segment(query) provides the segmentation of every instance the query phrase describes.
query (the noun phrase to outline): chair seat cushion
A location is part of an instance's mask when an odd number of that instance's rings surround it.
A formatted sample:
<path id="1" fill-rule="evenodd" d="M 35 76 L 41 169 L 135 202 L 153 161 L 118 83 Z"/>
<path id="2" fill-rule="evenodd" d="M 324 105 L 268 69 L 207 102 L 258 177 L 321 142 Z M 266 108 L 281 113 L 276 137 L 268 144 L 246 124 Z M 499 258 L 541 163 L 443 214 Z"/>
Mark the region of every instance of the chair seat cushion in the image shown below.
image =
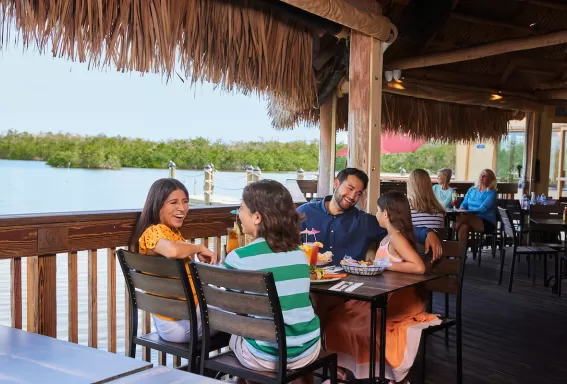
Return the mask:
<path id="1" fill-rule="evenodd" d="M 557 250 L 549 247 L 543 246 L 521 246 L 516 249 L 517 254 L 518 253 L 527 254 L 552 254 L 557 253 Z"/>

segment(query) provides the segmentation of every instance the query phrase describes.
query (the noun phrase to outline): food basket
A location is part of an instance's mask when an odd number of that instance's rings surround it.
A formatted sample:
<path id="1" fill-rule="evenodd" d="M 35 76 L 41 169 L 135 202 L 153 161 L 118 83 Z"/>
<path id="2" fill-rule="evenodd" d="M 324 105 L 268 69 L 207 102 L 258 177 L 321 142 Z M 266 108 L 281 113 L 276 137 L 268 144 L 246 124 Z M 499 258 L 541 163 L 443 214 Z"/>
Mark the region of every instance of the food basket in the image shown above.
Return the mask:
<path id="1" fill-rule="evenodd" d="M 369 265 L 367 264 L 361 263 L 347 256 L 341 262 L 341 266 L 347 273 L 355 275 L 369 276 L 373 276 L 381 274 L 388 267 L 392 264 L 386 259 L 381 259 L 375 260 L 373 264 Z"/>

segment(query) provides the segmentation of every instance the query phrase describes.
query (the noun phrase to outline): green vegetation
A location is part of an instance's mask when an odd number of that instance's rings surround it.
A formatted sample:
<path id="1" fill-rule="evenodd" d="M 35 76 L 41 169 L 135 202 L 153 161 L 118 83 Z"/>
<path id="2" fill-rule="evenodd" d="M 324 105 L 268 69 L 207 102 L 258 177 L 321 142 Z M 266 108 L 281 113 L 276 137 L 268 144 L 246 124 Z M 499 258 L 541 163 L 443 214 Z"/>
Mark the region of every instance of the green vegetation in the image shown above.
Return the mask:
<path id="1" fill-rule="evenodd" d="M 164 142 L 153 142 L 147 140 L 104 136 L 85 137 L 68 134 L 57 134 L 49 133 L 37 135 L 10 131 L 4 135 L 0 135 L 0 158 L 14 160 L 41 160 L 54 167 L 64 167 L 102 169 L 118 169 L 122 167 L 147 168 L 167 168 L 169 161 L 173 160 L 179 169 L 202 169 L 207 163 L 213 163 L 218 170 L 242 170 L 248 165 L 254 165 L 265 171 L 294 171 L 301 168 L 307 171 L 316 171 L 318 167 L 318 159 L 319 145 L 317 141 L 306 142 L 302 141 L 288 142 L 264 141 L 227 143 L 220 141 L 211 141 L 201 137 L 187 140 L 171 140 Z M 398 172 L 401 167 L 405 168 L 408 172 L 417 167 L 427 168 L 433 171 L 443 167 L 455 167 L 455 145 L 426 144 L 414 153 L 390 154 L 382 156 L 381 168 L 383 172 Z M 344 169 L 346 162 L 346 158 L 336 158 L 336 170 Z M 345 144 L 338 144 L 337 151 L 343 148 Z"/>
<path id="2" fill-rule="evenodd" d="M 512 134 L 508 137 L 501 141 L 498 147 L 496 174 L 498 180 L 502 182 L 513 182 L 518 180 L 518 173 L 517 166 L 523 164 L 524 148 L 523 139 L 520 143 L 515 135 Z"/>

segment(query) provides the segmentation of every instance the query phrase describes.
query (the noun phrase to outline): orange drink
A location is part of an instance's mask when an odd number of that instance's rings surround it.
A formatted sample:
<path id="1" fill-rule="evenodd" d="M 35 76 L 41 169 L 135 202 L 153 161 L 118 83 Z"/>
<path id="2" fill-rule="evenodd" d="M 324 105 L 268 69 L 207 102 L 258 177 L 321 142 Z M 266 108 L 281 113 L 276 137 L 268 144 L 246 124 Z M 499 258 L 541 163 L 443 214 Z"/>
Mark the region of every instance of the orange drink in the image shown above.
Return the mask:
<path id="1" fill-rule="evenodd" d="M 316 267 L 319 248 L 319 244 L 317 243 L 305 243 L 300 247 L 306 254 L 306 256 L 308 261 L 310 265 L 315 266 Z"/>
<path id="2" fill-rule="evenodd" d="M 227 231 L 227 239 L 226 250 L 227 254 L 240 247 L 239 235 L 238 234 L 234 228 L 228 228 Z"/>

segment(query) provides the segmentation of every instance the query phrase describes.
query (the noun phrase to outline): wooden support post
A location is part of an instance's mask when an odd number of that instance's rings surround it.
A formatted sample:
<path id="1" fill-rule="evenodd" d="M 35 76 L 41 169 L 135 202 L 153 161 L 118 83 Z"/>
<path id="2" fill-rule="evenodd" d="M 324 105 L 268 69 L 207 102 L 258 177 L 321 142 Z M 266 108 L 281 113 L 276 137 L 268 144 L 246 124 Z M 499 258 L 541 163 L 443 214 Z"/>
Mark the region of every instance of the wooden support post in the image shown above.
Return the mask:
<path id="1" fill-rule="evenodd" d="M 351 37 L 349 80 L 349 130 L 348 139 L 349 153 L 348 162 L 349 166 L 361 169 L 369 175 L 369 183 L 365 197 L 359 201 L 359 207 L 373 214 L 376 210 L 376 202 L 380 192 L 380 157 L 382 89 L 382 75 L 383 65 L 382 42 L 366 35 L 353 31 Z"/>
<path id="2" fill-rule="evenodd" d="M 56 311 L 57 307 L 56 298 L 56 255 L 44 255 L 42 256 L 27 257 L 27 331 L 53 337 L 56 337 L 57 329 L 57 320 Z"/>
<path id="3" fill-rule="evenodd" d="M 205 205 L 210 205 L 211 203 L 211 199 L 213 191 L 214 175 L 214 168 L 211 164 L 207 164 L 204 169 L 205 182 L 204 183 L 204 201 Z"/>
<path id="4" fill-rule="evenodd" d="M 526 146 L 529 151 L 527 158 L 530 163 L 527 163 L 526 176 L 529 181 L 529 193 L 534 192 L 538 195 L 543 194 L 547 195 L 549 186 L 550 155 L 552 132 L 553 117 L 554 115 L 552 107 L 545 107 L 544 112 L 534 114 L 534 118 L 530 120 L 529 133 L 530 139 Z M 539 180 L 536 182 L 536 174 L 539 174 Z"/>
<path id="5" fill-rule="evenodd" d="M 336 141 L 336 112 L 337 98 L 334 94 L 330 100 L 321 106 L 320 111 L 320 137 L 319 160 L 317 192 L 317 196 L 322 197 L 326 196 L 332 193 L 332 188 L 334 179 L 335 157 L 336 149 L 335 145 Z"/>

